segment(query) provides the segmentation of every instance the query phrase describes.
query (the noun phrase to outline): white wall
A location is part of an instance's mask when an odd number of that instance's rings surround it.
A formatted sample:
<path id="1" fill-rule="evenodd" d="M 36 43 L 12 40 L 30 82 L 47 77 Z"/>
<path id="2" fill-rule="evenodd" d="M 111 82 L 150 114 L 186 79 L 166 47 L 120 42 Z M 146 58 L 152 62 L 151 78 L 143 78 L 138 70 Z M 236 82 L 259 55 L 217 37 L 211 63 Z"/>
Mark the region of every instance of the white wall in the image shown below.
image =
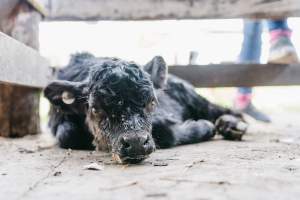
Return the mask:
<path id="1" fill-rule="evenodd" d="M 177 63 L 180 64 L 187 64 L 188 60 L 188 55 L 191 50 L 196 50 L 200 52 L 199 64 L 216 63 L 224 61 L 235 61 L 239 53 L 242 40 L 242 20 L 236 19 L 231 20 L 190 20 L 178 21 L 174 20 L 160 21 L 140 21 L 136 22 L 104 21 L 94 23 L 78 22 L 43 22 L 40 26 L 40 32 L 41 54 L 51 59 L 52 65 L 63 65 L 67 63 L 69 54 L 80 51 L 89 51 L 98 56 L 113 56 L 135 61 L 141 63 L 145 63 L 155 55 L 163 55 L 169 64 Z M 290 18 L 289 23 L 290 27 L 294 30 L 293 41 L 299 52 L 300 48 L 300 18 Z M 267 30 L 263 35 L 263 46 L 262 61 L 265 62 L 267 57 L 269 44 Z"/>

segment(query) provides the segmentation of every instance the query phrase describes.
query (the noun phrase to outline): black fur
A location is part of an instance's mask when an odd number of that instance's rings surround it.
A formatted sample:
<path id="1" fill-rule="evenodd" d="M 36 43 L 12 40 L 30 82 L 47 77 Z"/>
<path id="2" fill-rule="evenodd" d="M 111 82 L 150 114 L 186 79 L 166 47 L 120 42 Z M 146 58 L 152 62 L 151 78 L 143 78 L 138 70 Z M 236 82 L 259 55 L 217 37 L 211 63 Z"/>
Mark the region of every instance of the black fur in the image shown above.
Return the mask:
<path id="1" fill-rule="evenodd" d="M 60 71 L 58 75 L 58 80 L 49 84 L 44 91 L 45 95 L 53 105 L 51 109 L 49 125 L 52 132 L 57 138 L 61 147 L 79 149 L 92 149 L 94 144 L 99 149 L 107 149 L 130 162 L 143 159 L 154 150 L 155 146 L 161 148 L 166 148 L 183 144 L 195 143 L 211 139 L 216 133 L 215 126 L 221 126 L 216 123 L 217 119 L 226 114 L 234 116 L 235 122 L 229 121 L 230 127 L 223 119 L 222 127 L 226 125 L 226 129 L 217 129 L 225 131 L 219 133 L 231 139 L 236 137 L 230 137 L 232 129 L 239 131 L 237 125 L 241 120 L 240 115 L 231 110 L 211 103 L 196 93 L 193 86 L 180 78 L 167 74 L 167 65 L 161 57 L 156 57 L 142 68 L 133 62 L 128 62 L 114 58 L 95 58 L 92 54 L 84 53 L 74 55 L 68 66 Z M 74 102 L 66 104 L 63 100 L 62 93 L 66 91 L 74 97 Z"/>

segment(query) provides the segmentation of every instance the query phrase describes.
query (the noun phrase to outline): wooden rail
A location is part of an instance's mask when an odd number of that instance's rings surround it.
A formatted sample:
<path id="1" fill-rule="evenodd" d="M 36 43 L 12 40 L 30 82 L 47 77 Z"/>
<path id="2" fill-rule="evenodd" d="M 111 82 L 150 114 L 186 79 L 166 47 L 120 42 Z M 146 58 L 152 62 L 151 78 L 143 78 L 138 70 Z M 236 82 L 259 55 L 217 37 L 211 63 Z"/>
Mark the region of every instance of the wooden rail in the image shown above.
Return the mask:
<path id="1" fill-rule="evenodd" d="M 291 85 L 300 85 L 300 65 L 283 65 L 267 64 L 263 65 L 259 64 L 218 64 L 213 65 L 178 65 L 169 67 L 169 72 L 187 80 L 197 87 L 224 87 L 247 86 L 268 86 Z M 4 82 L 14 84 L 28 86 L 38 88 L 43 88 L 53 77 L 54 70 L 50 68 L 47 60 L 39 55 L 36 51 L 0 32 L 0 82 Z"/>
<path id="2" fill-rule="evenodd" d="M 41 1 L 45 7 L 48 14 L 46 20 L 150 20 L 173 19 L 227 18 L 244 17 L 265 17 L 300 16 L 300 0 L 203 0 L 98 0 L 45 0 Z M 224 64 L 220 65 L 194 66 L 171 66 L 169 71 L 191 82 L 197 87 L 240 86 L 281 85 L 300 85 L 300 66 L 296 65 L 261 65 Z M 44 87 L 53 76 L 51 68 L 48 67 L 48 62 L 43 58 L 38 55 L 38 53 L 13 39 L 5 35 L 0 33 L 0 82 L 3 82 L 40 88 Z"/>
<path id="3" fill-rule="evenodd" d="M 48 68 L 49 64 L 47 60 L 39 55 L 36 51 L 31 48 L 0 32 L 0 82 L 2 82 L 33 87 L 36 88 L 43 88 L 47 83 L 50 79 L 52 75 L 52 71 L 49 67 Z"/>
<path id="4" fill-rule="evenodd" d="M 216 65 L 201 65 L 179 66 L 169 66 L 169 72 L 191 82 L 194 86 L 199 87 L 225 87 L 248 86 L 273 86 L 296 85 L 300 85 L 300 64 L 291 65 L 261 64 L 220 64 Z"/>
<path id="5" fill-rule="evenodd" d="M 192 19 L 215 18 L 245 18 L 249 17 L 268 18 L 294 16 L 300 16 L 300 4 L 299 0 L 43 0 L 45 6 L 48 14 L 47 20 L 69 20 L 73 21 L 78 20 L 90 20 L 94 21 L 99 20 L 153 20 L 176 19 Z"/>

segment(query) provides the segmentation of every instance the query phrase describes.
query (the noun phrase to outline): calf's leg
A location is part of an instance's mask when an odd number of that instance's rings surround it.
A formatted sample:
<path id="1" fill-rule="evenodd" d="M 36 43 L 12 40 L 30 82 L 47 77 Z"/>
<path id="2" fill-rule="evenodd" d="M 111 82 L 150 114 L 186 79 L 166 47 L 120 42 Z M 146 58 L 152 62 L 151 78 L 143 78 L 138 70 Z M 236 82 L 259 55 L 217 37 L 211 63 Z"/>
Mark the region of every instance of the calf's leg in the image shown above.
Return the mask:
<path id="1" fill-rule="evenodd" d="M 189 120 L 181 123 L 177 123 L 167 119 L 165 119 L 153 124 L 153 128 L 152 133 L 153 137 L 158 148 L 167 148 L 178 145 L 189 144 L 196 143 L 208 140 L 215 136 L 215 129 L 214 125 L 210 122 L 206 120 L 197 120 L 199 121 Z"/>
<path id="2" fill-rule="evenodd" d="M 224 139 L 229 140 L 241 140 L 243 135 L 245 134 L 248 126 L 245 122 L 238 118 L 232 115 L 224 115 L 220 117 L 219 117 L 216 122 L 215 124 L 216 128 L 216 132 L 224 137 Z"/>
<path id="3" fill-rule="evenodd" d="M 241 140 L 242 136 L 246 133 L 247 128 L 247 124 L 243 120 L 242 114 L 231 109 L 220 106 L 212 103 L 196 93 L 193 87 L 188 84 L 176 85 L 178 87 L 177 90 L 182 91 L 184 95 L 175 97 L 183 104 L 183 106 L 185 102 L 189 109 L 190 117 L 195 120 L 204 119 L 210 121 L 215 124 L 216 128 L 218 134 L 223 135 L 224 139 L 231 140 Z"/>

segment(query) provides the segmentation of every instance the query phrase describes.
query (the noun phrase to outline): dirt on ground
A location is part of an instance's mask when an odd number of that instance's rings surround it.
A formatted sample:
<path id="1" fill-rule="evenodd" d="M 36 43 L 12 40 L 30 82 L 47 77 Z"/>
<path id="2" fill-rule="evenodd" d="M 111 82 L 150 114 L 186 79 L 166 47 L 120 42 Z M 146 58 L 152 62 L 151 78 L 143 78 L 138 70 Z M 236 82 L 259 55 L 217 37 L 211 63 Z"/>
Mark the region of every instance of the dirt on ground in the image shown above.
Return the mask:
<path id="1" fill-rule="evenodd" d="M 6 200 L 23 199 L 63 200 L 70 199 L 75 200 L 102 199 L 131 199 L 199 199 L 204 200 L 225 199 L 248 200 L 259 199 L 263 200 L 292 199 L 300 199 L 300 114 L 294 115 L 279 115 L 273 117 L 273 123 L 268 125 L 257 123 L 252 121 L 247 134 L 242 142 L 225 141 L 218 137 L 212 141 L 191 145 L 182 146 L 170 149 L 156 151 L 149 159 L 138 165 L 119 165 L 112 162 L 110 154 L 101 152 L 66 150 L 51 145 L 45 134 L 17 139 L 10 139 L 0 138 L 0 199 Z"/>

